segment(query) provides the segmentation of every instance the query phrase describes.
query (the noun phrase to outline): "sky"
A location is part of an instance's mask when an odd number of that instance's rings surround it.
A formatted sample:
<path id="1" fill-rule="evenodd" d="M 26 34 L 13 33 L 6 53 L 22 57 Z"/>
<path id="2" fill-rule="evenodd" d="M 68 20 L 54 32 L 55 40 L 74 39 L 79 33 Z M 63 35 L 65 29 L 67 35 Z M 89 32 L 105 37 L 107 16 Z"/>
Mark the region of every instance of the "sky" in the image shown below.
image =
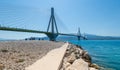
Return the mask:
<path id="1" fill-rule="evenodd" d="M 105 36 L 120 36 L 120 0 L 0 0 L 0 25 L 3 26 L 14 27 L 30 29 L 45 31 L 47 30 L 47 28 L 50 16 L 51 7 L 54 7 L 55 11 L 55 16 L 59 32 L 62 33 L 77 33 L 78 28 L 80 27 L 81 31 L 81 33 L 85 33 L 98 35 Z M 15 39 L 21 39 L 29 37 L 37 37 L 46 36 L 43 34 L 25 33 L 18 32 L 4 31 L 0 31 L 0 38 Z"/>

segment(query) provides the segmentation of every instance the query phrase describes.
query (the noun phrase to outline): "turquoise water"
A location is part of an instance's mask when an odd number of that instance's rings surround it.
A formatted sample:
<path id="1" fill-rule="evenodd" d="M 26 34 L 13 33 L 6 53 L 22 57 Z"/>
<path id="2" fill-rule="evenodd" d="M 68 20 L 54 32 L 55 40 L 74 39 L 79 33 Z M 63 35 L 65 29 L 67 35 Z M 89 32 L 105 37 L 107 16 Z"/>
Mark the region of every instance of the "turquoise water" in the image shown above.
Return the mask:
<path id="1" fill-rule="evenodd" d="M 81 45 L 83 49 L 87 50 L 91 56 L 94 63 L 96 63 L 101 66 L 105 68 L 107 70 L 120 70 L 120 40 L 85 40 L 83 41 L 69 41 L 72 43 L 76 44 Z"/>

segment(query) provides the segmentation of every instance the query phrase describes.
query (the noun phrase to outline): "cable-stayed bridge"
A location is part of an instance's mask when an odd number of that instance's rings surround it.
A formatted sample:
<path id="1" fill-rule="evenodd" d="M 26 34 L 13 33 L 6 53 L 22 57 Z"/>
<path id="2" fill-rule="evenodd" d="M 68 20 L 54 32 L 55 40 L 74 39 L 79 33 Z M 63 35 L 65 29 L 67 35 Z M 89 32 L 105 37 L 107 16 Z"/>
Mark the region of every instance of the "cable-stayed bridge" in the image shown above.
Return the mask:
<path id="1" fill-rule="evenodd" d="M 75 36 L 79 39 L 77 40 L 80 40 L 80 38 L 87 39 L 85 37 L 81 35 L 80 31 L 80 27 L 78 30 L 78 33 L 76 34 L 70 34 L 60 33 L 59 34 L 57 25 L 56 20 L 54 14 L 54 8 L 51 8 L 51 14 L 49 22 L 47 29 L 47 31 L 34 30 L 30 29 L 17 28 L 13 27 L 1 26 L 0 25 L 0 30 L 8 31 L 12 31 L 23 32 L 36 33 L 41 33 L 46 34 L 49 38 L 49 40 L 54 41 L 55 41 L 58 35 L 64 35 L 71 36 Z"/>

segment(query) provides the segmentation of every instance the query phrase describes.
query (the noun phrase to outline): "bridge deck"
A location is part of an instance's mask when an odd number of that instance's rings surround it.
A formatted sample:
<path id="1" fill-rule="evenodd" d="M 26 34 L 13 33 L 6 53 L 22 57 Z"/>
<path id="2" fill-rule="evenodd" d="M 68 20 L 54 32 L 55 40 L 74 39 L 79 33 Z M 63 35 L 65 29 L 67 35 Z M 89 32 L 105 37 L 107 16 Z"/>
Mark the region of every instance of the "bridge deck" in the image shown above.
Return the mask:
<path id="1" fill-rule="evenodd" d="M 38 33 L 51 34 L 51 32 L 40 31 L 36 30 L 25 29 L 17 28 L 4 27 L 0 27 L 0 30 L 9 31 L 24 32 L 37 33 Z M 59 33 L 53 33 L 56 34 L 61 35 L 74 36 L 79 36 L 77 35 L 71 34 Z"/>

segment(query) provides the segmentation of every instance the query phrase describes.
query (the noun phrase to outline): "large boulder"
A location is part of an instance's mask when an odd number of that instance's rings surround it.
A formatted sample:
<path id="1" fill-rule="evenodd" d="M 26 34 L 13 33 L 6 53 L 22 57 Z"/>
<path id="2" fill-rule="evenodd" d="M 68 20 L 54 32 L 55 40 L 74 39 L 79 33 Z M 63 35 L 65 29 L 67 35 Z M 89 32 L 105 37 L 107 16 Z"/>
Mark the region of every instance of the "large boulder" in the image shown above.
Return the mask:
<path id="1" fill-rule="evenodd" d="M 72 64 L 76 59 L 76 55 L 73 53 L 75 52 L 71 53 L 71 55 L 67 57 L 67 62 L 71 63 Z"/>
<path id="2" fill-rule="evenodd" d="M 82 59 L 78 59 L 76 60 L 75 60 L 73 64 L 66 69 L 67 70 L 88 70 L 89 68 L 88 67 L 88 63 L 86 62 Z"/>

